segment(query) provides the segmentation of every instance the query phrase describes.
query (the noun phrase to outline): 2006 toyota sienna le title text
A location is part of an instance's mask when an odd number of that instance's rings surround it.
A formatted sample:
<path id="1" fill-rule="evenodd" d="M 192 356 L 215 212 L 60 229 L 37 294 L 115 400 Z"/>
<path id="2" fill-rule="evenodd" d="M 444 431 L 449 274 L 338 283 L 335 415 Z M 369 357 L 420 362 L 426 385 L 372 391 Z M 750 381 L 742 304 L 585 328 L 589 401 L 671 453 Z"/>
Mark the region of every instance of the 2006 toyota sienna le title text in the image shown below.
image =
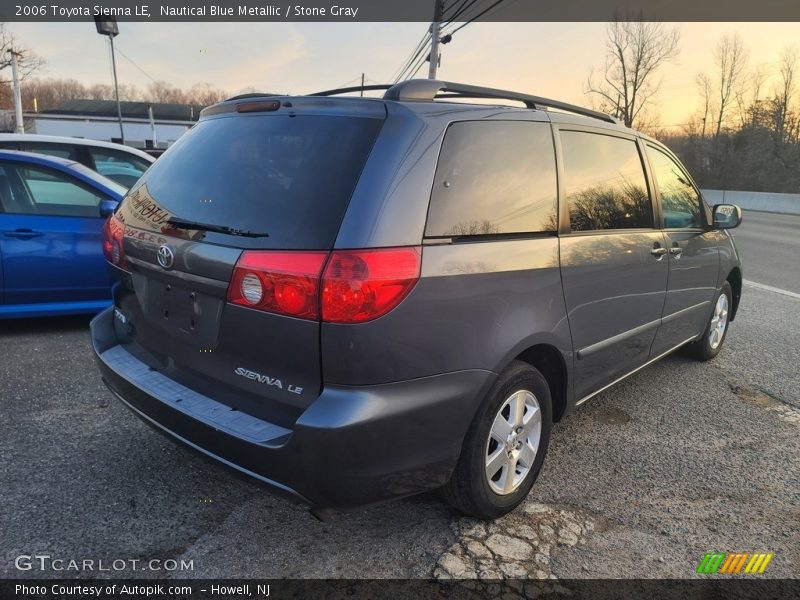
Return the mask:
<path id="1" fill-rule="evenodd" d="M 383 98 L 342 97 L 340 90 L 299 97 L 246 95 L 204 109 L 199 123 L 168 150 L 132 188 L 106 226 L 104 252 L 122 278 L 114 289 L 114 305 L 92 321 L 92 341 L 105 384 L 136 414 L 162 432 L 321 511 L 347 508 L 442 487 L 448 500 L 467 514 L 490 518 L 510 511 L 524 499 L 542 467 L 553 423 L 593 395 L 679 347 L 700 360 L 712 359 L 720 350 L 740 300 L 743 271 L 729 230 L 742 220 L 736 205 L 707 206 L 686 170 L 663 144 L 620 125 L 607 114 L 519 93 L 430 80 L 412 80 L 386 88 Z M 522 107 L 463 102 L 475 98 L 520 102 Z"/>

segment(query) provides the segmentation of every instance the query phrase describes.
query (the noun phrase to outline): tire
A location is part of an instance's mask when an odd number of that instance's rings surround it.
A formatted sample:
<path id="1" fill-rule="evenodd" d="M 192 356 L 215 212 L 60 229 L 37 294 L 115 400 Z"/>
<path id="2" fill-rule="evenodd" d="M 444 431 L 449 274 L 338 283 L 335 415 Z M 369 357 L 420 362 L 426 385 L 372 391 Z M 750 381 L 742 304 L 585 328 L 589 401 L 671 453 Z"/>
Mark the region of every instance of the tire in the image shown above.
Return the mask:
<path id="1" fill-rule="evenodd" d="M 512 511 L 525 499 L 539 474 L 547 451 L 552 423 L 552 402 L 549 385 L 540 372 L 528 364 L 515 360 L 498 378 L 481 405 L 466 435 L 459 460 L 450 480 L 443 490 L 444 497 L 453 506 L 467 515 L 485 519 L 492 519 Z M 505 445 L 499 444 L 497 432 L 508 433 Z M 497 464 L 503 465 L 491 479 L 487 472 L 494 469 Z M 514 418 L 521 413 L 511 412 L 523 405 L 522 419 Z M 531 456 L 531 449 L 536 439 L 536 447 Z M 495 420 L 501 418 L 507 420 L 504 424 Z M 491 467 L 486 461 L 493 456 Z"/>
<path id="2" fill-rule="evenodd" d="M 713 301 L 711 314 L 707 324 L 699 338 L 685 347 L 684 354 L 699 361 L 708 361 L 717 356 L 721 349 L 729 329 L 729 321 L 732 304 L 732 290 L 729 282 L 725 281 Z M 724 304 L 724 323 L 721 334 L 719 334 L 720 304 Z M 716 336 L 712 336 L 713 330 L 717 330 Z"/>

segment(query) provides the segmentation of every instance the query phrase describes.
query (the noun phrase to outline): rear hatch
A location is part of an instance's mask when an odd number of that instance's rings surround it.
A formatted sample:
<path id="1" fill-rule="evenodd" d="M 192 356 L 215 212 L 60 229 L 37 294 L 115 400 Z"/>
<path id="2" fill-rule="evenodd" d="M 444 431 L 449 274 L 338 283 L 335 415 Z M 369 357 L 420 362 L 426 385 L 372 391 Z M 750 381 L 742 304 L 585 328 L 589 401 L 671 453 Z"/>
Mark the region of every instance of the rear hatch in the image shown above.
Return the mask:
<path id="1" fill-rule="evenodd" d="M 312 298 L 303 306 L 304 272 L 318 271 L 334 244 L 343 215 L 386 115 L 382 102 L 306 98 L 268 99 L 219 104 L 154 164 L 121 203 L 108 228 L 120 230 L 121 259 L 116 246 L 108 245 L 107 255 L 131 274 L 115 296 L 118 335 L 128 350 L 149 365 L 186 386 L 233 407 L 278 424 L 290 426 L 302 410 L 321 392 L 320 326 Z M 242 263 L 264 271 L 260 281 L 242 280 Z"/>

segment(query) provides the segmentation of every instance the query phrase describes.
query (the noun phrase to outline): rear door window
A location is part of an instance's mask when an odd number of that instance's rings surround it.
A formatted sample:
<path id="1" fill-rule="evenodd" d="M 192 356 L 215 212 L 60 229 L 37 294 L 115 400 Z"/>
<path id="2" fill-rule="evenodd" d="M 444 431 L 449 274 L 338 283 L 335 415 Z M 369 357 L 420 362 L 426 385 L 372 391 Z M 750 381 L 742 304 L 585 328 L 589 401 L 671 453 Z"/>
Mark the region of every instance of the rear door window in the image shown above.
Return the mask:
<path id="1" fill-rule="evenodd" d="M 636 142 L 630 139 L 582 131 L 560 131 L 564 167 L 565 189 L 572 231 L 590 231 L 618 229 L 654 228 L 653 211 L 640 154 Z"/>
<path id="2" fill-rule="evenodd" d="M 435 176 L 426 229 L 426 237 L 451 237 L 549 232 L 557 232 L 557 187 L 553 140 L 550 124 L 519 121 L 456 122 L 448 128 L 443 143 Z"/>
<path id="3" fill-rule="evenodd" d="M 318 115 L 242 115 L 210 118 L 197 124 L 153 164 L 124 202 L 122 208 L 133 223 L 146 221 L 136 214 L 137 206 L 144 206 L 149 214 L 158 212 L 161 222 L 174 218 L 269 234 L 253 241 L 210 233 L 204 239 L 239 245 L 248 241 L 265 248 L 306 249 L 326 249 L 332 247 L 349 200 L 383 121 L 377 118 Z M 133 196 L 141 201 L 132 203 Z"/>

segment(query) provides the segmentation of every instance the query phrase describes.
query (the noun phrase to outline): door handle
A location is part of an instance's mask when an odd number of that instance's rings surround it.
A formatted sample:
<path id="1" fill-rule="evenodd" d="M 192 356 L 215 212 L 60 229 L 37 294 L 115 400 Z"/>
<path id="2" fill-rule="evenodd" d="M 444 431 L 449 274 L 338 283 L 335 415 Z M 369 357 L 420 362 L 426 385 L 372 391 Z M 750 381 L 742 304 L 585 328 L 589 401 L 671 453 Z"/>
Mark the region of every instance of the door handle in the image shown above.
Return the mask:
<path id="1" fill-rule="evenodd" d="M 680 258 L 681 254 L 682 254 L 683 250 L 676 242 L 669 250 L 669 254 L 673 256 L 677 259 Z"/>
<path id="2" fill-rule="evenodd" d="M 650 251 L 651 254 L 656 257 L 657 260 L 662 260 L 663 256 L 667 254 L 667 249 L 663 247 L 656 241 Z"/>
<path id="3" fill-rule="evenodd" d="M 5 232 L 5 236 L 14 238 L 23 239 L 29 239 L 43 235 L 41 232 L 34 231 L 30 229 L 21 229 L 23 228 Z"/>

